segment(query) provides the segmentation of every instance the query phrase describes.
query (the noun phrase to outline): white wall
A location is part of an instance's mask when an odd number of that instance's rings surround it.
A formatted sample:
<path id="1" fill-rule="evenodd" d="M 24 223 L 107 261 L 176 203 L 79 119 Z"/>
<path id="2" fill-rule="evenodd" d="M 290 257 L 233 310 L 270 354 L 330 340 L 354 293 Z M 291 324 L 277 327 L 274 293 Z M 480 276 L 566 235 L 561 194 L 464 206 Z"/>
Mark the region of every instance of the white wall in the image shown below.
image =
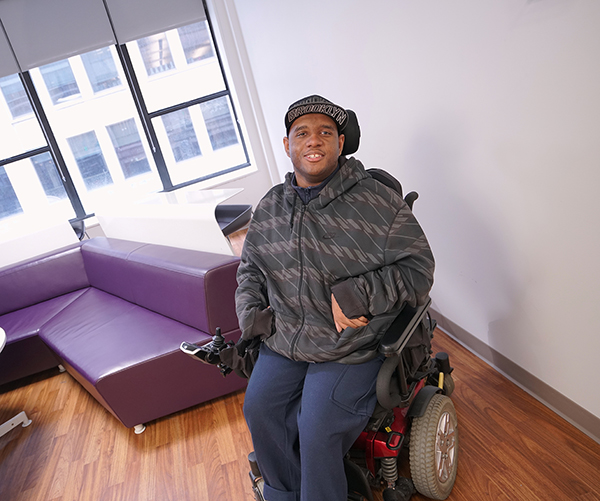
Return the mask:
<path id="1" fill-rule="evenodd" d="M 599 418 L 600 392 L 593 384 L 593 373 L 600 350 L 600 316 L 595 313 L 600 299 L 600 232 L 598 228 L 600 169 L 600 3 L 596 0 L 510 0 L 328 1 L 234 0 L 270 139 L 282 173 L 291 168 L 281 146 L 284 112 L 292 101 L 315 92 L 357 112 L 364 136 L 357 156 L 368 166 L 382 166 L 398 176 L 406 187 L 421 192 L 414 210 L 427 233 L 437 259 L 436 283 L 432 294 L 435 308 L 443 315 Z"/>

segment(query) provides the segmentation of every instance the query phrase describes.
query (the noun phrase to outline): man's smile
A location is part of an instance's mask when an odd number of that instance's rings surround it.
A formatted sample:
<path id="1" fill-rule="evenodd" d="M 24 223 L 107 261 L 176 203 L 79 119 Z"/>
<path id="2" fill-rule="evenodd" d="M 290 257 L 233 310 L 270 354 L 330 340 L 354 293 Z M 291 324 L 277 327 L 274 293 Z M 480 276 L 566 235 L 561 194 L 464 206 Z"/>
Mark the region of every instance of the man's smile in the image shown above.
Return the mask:
<path id="1" fill-rule="evenodd" d="M 306 158 L 310 161 L 316 161 L 322 158 L 323 158 L 324 155 L 320 153 L 316 153 L 312 152 L 314 153 L 309 153 L 305 155 L 305 159 Z"/>

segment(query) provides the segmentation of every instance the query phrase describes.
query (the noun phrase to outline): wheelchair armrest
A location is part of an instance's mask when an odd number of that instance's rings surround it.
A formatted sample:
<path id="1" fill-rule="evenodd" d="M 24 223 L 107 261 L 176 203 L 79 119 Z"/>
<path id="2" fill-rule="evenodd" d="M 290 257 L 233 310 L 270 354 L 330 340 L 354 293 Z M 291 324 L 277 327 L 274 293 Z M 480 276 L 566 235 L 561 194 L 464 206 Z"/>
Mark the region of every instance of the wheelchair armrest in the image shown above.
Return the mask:
<path id="1" fill-rule="evenodd" d="M 400 353 L 409 340 L 416 328 L 425 316 L 431 303 L 431 298 L 427 297 L 425 303 L 416 307 L 411 307 L 407 303 L 385 333 L 381 340 L 378 351 L 386 356 L 394 355 Z"/>

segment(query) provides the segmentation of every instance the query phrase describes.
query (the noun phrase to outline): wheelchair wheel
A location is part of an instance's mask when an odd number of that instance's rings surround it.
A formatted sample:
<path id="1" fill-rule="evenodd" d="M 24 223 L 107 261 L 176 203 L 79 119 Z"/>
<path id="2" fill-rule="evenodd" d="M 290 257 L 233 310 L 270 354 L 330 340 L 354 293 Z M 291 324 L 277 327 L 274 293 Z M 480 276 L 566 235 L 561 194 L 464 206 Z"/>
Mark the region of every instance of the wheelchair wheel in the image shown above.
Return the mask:
<path id="1" fill-rule="evenodd" d="M 410 437 L 409 461 L 412 480 L 418 492 L 432 499 L 441 500 L 446 499 L 452 490 L 456 478 L 459 441 L 456 412 L 451 399 L 447 396 L 440 394 L 435 394 L 431 399 L 423 415 L 413 419 Z"/>

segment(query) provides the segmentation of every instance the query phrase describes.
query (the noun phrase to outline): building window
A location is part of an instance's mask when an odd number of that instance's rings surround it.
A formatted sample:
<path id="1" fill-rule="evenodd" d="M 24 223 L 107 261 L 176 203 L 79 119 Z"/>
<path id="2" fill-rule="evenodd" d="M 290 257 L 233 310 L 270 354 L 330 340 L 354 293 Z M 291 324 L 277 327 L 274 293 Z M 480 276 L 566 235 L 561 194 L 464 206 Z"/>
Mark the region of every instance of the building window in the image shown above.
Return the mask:
<path id="1" fill-rule="evenodd" d="M 67 195 L 53 160 L 52 159 L 50 153 L 47 152 L 31 158 L 34 169 L 45 193 L 51 202 L 57 200 L 65 199 Z"/>
<path id="2" fill-rule="evenodd" d="M 178 32 L 185 55 L 187 63 L 191 64 L 195 62 L 210 58 L 214 56 L 210 35 L 206 22 L 200 22 L 184 27 L 178 28 Z"/>
<path id="3" fill-rule="evenodd" d="M 227 98 L 224 97 L 207 102 L 200 105 L 213 150 L 217 150 L 229 146 L 237 144 L 238 140 L 235 128 L 229 107 Z"/>
<path id="4" fill-rule="evenodd" d="M 14 119 L 34 113 L 32 109 L 25 91 L 17 74 L 1 78 L 0 79 L 0 86 L 6 102 Z"/>
<path id="5" fill-rule="evenodd" d="M 125 179 L 152 171 L 145 153 L 137 127 L 133 118 L 127 120 L 111 125 L 107 127 L 112 143 L 120 163 Z"/>
<path id="6" fill-rule="evenodd" d="M 4 218 L 23 212 L 23 210 L 13 187 L 4 167 L 0 167 L 0 219 Z"/>
<path id="7" fill-rule="evenodd" d="M 162 119 L 176 163 L 201 155 L 201 151 L 191 119 L 188 109 L 182 109 L 182 110 L 162 116 Z"/>
<path id="8" fill-rule="evenodd" d="M 147 74 L 152 75 L 170 70 L 175 67 L 168 41 L 164 32 L 159 34 L 146 37 L 137 41 L 138 46 L 143 59 Z"/>
<path id="9" fill-rule="evenodd" d="M 28 215 L 45 219 L 49 217 L 63 220 L 75 217 L 75 212 L 50 154 L 46 152 L 0 166 L 0 234 L 3 230 L 4 219 L 10 220 L 10 225 L 16 228 L 20 228 L 18 219 L 20 215 Z"/>
<path id="10" fill-rule="evenodd" d="M 63 60 L 58 62 L 53 63 L 40 67 L 40 71 L 53 104 L 55 105 L 80 95 L 79 88 L 68 60 Z"/>
<path id="11" fill-rule="evenodd" d="M 87 189 L 92 190 L 100 188 L 109 184 L 113 184 L 113 180 L 107 166 L 95 133 L 92 131 L 76 136 L 67 139 L 84 182 Z"/>
<path id="12" fill-rule="evenodd" d="M 114 87 L 122 85 L 112 54 L 109 48 L 105 47 L 82 55 L 81 57 L 89 79 L 95 93 Z"/>

